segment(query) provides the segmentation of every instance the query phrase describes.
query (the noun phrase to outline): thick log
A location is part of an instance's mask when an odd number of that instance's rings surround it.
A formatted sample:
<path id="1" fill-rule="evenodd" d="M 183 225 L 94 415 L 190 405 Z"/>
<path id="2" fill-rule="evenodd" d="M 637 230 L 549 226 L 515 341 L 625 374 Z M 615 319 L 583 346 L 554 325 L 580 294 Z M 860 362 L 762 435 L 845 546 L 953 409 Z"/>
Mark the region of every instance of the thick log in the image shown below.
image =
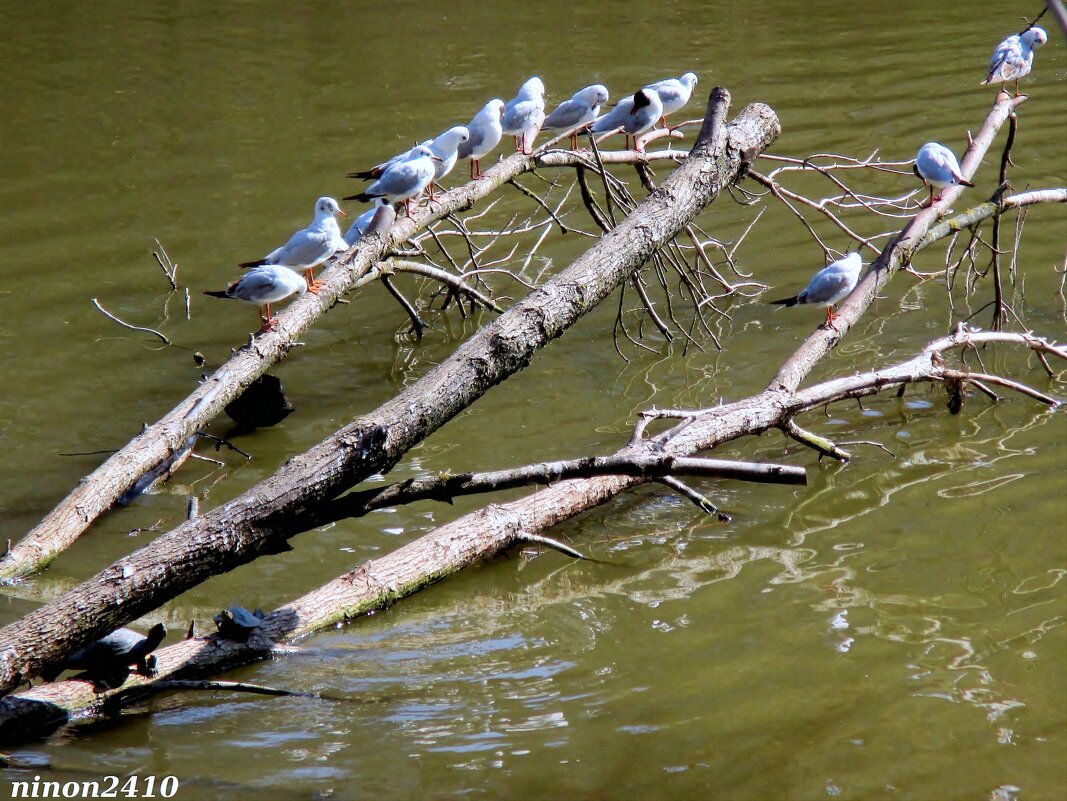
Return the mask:
<path id="1" fill-rule="evenodd" d="M 481 559 L 485 559 L 621 492 L 648 480 L 647 474 L 566 481 L 509 504 L 491 505 L 457 519 L 380 558 L 372 560 L 269 614 L 247 644 L 209 638 L 190 639 L 156 651 L 158 677 L 153 680 L 133 674 L 122 688 L 98 694 L 90 682 L 77 680 L 46 684 L 0 699 L 0 742 L 19 741 L 46 732 L 102 703 L 118 706 L 128 704 L 150 691 L 152 683 L 178 678 L 205 677 L 274 654 L 277 643 L 290 643 L 311 633 L 386 606 Z M 623 453 L 686 453 L 707 445 L 781 426 L 796 415 L 844 399 L 871 395 L 903 384 L 939 381 L 952 372 L 938 356 L 950 349 L 998 343 L 1014 344 L 1067 361 L 1067 351 L 1031 335 L 1007 333 L 963 333 L 933 341 L 913 358 L 879 370 L 833 379 L 794 393 L 784 406 L 750 398 L 710 410 L 665 440 L 658 438 L 624 449 Z"/>
<path id="2" fill-rule="evenodd" d="M 773 111 L 763 104 L 748 105 L 729 126 L 725 122 L 730 93 L 718 87 L 712 92 L 705 121 L 688 159 L 624 221 L 566 269 L 468 340 L 446 361 L 376 411 L 353 422 L 307 452 L 289 461 L 275 474 L 227 504 L 181 526 L 112 565 L 78 587 L 0 630 L 0 692 L 7 693 L 49 664 L 56 663 L 85 644 L 138 617 L 203 580 L 267 554 L 288 550 L 288 539 L 298 531 L 293 522 L 307 506 L 333 497 L 372 474 L 390 468 L 405 452 L 480 397 L 488 389 L 526 366 L 536 351 L 561 334 L 631 276 L 655 252 L 740 175 L 747 161 L 775 140 L 781 128 Z M 413 220 L 402 220 L 391 228 L 390 241 L 401 241 L 413 235 L 419 215 Z M 518 172 L 519 164 L 505 161 L 493 168 L 497 178 Z M 475 186 L 462 190 L 472 202 L 486 190 Z M 292 336 L 289 319 L 282 316 L 279 335 Z M 338 293 L 335 287 L 323 290 L 324 301 Z M 215 402 L 202 396 L 197 404 Z"/>

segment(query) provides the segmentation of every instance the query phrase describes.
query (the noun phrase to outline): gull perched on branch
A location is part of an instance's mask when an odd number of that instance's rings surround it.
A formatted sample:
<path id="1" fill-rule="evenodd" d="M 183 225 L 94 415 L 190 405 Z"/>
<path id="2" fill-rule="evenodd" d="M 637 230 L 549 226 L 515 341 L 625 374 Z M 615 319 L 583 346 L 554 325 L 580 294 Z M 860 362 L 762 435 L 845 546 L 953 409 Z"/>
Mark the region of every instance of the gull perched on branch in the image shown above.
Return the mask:
<path id="1" fill-rule="evenodd" d="M 276 325 L 276 318 L 271 316 L 270 304 L 278 302 L 294 294 L 301 296 L 309 289 L 307 282 L 303 276 L 286 267 L 278 265 L 269 265 L 252 268 L 239 279 L 229 284 L 225 291 L 205 291 L 204 294 L 214 297 L 234 299 L 256 304 L 260 309 L 261 332 L 273 330 Z"/>
<path id="2" fill-rule="evenodd" d="M 698 79 L 697 75 L 691 71 L 678 78 L 669 78 L 648 85 L 644 88 L 654 90 L 658 95 L 662 104 L 662 110 L 659 122 L 666 126 L 665 117 L 678 111 L 688 103 Z"/>
<path id="3" fill-rule="evenodd" d="M 453 126 L 432 140 L 422 141 L 421 146 L 427 147 L 441 160 L 435 164 L 435 175 L 429 186 L 430 200 L 434 199 L 434 183 L 449 173 L 454 167 L 458 157 L 458 147 L 469 139 L 468 129 L 463 126 Z M 348 177 L 366 180 L 378 179 L 391 166 L 412 157 L 415 147 L 369 169 L 350 173 Z"/>
<path id="4" fill-rule="evenodd" d="M 643 154 L 643 147 L 639 146 L 636 139 L 637 135 L 651 128 L 662 116 L 663 107 L 657 92 L 643 87 L 633 95 L 624 98 L 609 112 L 599 117 L 593 122 L 591 130 L 594 134 L 601 133 L 609 134 L 621 129 L 626 137 L 626 145 L 628 150 L 630 136 L 635 138 L 634 148 Z"/>
<path id="5" fill-rule="evenodd" d="M 824 325 L 836 331 L 834 305 L 849 295 L 856 286 L 862 266 L 862 258 L 858 252 L 853 252 L 827 266 L 815 274 L 806 288 L 795 296 L 770 302 L 789 307 L 797 305 L 812 305 L 826 308 L 826 319 Z"/>
<path id="6" fill-rule="evenodd" d="M 1034 54 L 1033 51 L 1047 42 L 1047 33 L 1041 27 L 1033 26 L 1022 33 L 1009 36 L 998 45 L 993 54 L 986 79 L 982 81 L 981 85 L 996 83 L 1003 85 L 1012 80 L 1015 82 L 1015 96 L 1019 96 L 1019 80 L 1031 71 Z"/>
<path id="7" fill-rule="evenodd" d="M 506 104 L 502 120 L 502 133 L 514 135 L 516 151 L 525 154 L 529 153 L 528 146 L 536 136 L 544 119 L 544 85 L 540 77 L 534 76 L 527 80 L 520 88 L 516 97 Z"/>
<path id="8" fill-rule="evenodd" d="M 481 178 L 480 160 L 498 145 L 502 136 L 501 121 L 506 107 L 502 100 L 494 98 L 487 103 L 474 117 L 467 126 L 470 138 L 459 144 L 458 157 L 471 160 L 471 180 Z"/>
<path id="9" fill-rule="evenodd" d="M 367 202 L 381 198 L 390 203 L 403 202 L 410 216 L 410 200 L 418 197 L 435 177 L 435 162 L 443 161 L 428 146 L 420 145 L 413 148 L 406 159 L 395 163 L 386 168 L 379 179 L 369 185 L 363 192 L 343 199 Z"/>
<path id="10" fill-rule="evenodd" d="M 601 106 L 609 100 L 608 89 L 600 83 L 586 87 L 578 91 L 568 100 L 560 104 L 544 121 L 541 127 L 543 131 L 573 129 L 592 122 L 597 118 Z M 578 131 L 572 131 L 571 136 L 572 151 L 577 149 Z"/>
<path id="11" fill-rule="evenodd" d="M 259 260 L 240 263 L 239 267 L 246 268 L 270 265 L 276 265 L 304 270 L 308 290 L 317 294 L 323 282 L 314 280 L 313 268 L 325 261 L 339 250 L 347 249 L 334 215 L 346 216 L 335 199 L 323 196 L 316 201 L 313 221 L 309 226 L 294 233 L 286 243 Z"/>
<path id="12" fill-rule="evenodd" d="M 917 154 L 913 170 L 930 188 L 930 199 L 922 205 L 925 207 L 941 201 L 944 187 L 958 185 L 974 188 L 974 184 L 963 178 L 957 158 L 952 151 L 939 143 L 931 142 L 922 146 Z M 933 187 L 938 187 L 939 191 L 936 200 L 933 195 Z"/>

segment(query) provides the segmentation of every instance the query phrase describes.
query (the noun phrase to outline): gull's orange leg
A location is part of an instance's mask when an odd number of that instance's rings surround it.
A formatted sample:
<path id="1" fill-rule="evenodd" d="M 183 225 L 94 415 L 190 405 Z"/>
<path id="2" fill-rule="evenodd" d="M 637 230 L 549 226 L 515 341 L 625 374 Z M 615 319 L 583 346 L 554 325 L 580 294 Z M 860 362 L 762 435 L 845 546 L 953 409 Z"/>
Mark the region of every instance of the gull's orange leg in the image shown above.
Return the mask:
<path id="1" fill-rule="evenodd" d="M 828 306 L 826 309 L 826 319 L 824 325 L 838 333 L 841 333 L 834 323 L 836 316 L 835 312 L 832 306 Z"/>
<path id="2" fill-rule="evenodd" d="M 316 280 L 314 277 L 313 268 L 305 268 L 305 279 L 307 283 L 307 291 L 317 295 L 324 282 L 320 280 Z"/>
<path id="3" fill-rule="evenodd" d="M 263 316 L 263 310 L 260 310 L 259 314 L 261 326 L 258 333 L 263 333 L 275 330 L 277 326 L 277 318 L 271 317 L 270 305 L 268 302 L 265 306 L 266 317 Z"/>

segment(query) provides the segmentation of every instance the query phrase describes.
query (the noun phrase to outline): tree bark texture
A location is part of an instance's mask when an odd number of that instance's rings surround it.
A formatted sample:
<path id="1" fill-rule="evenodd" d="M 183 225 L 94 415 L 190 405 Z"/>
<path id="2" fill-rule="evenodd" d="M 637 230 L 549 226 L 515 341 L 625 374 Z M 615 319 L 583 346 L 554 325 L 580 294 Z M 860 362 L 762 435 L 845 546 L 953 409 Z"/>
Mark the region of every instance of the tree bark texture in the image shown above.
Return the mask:
<path id="1" fill-rule="evenodd" d="M 288 550 L 288 539 L 300 530 L 294 524 L 309 506 L 331 498 L 374 473 L 389 469 L 404 453 L 498 383 L 528 365 L 532 355 L 601 302 L 739 175 L 748 161 L 776 138 L 781 129 L 773 110 L 759 103 L 746 107 L 729 126 L 724 123 L 730 94 L 720 87 L 712 91 L 705 123 L 687 160 L 627 218 L 566 269 L 459 347 L 454 355 L 390 401 L 284 465 L 275 474 L 228 503 L 161 536 L 70 591 L 0 630 L 0 692 L 7 693 L 45 667 L 206 579 L 264 555 Z M 331 269 L 319 301 L 328 303 L 343 282 L 337 271 L 361 269 L 346 257 L 347 263 Z M 293 320 L 282 315 L 280 330 L 265 347 L 286 347 L 298 332 L 290 328 Z M 415 232 L 419 217 L 394 224 L 389 241 L 401 242 Z M 507 160 L 493 168 L 498 177 L 517 174 L 522 163 Z M 489 190 L 470 185 L 462 191 L 472 203 Z M 202 395 L 193 406 L 216 403 Z"/>
<path id="2" fill-rule="evenodd" d="M 386 555 L 370 561 L 269 614 L 248 643 L 236 643 L 211 637 L 186 640 L 156 651 L 158 680 L 206 676 L 269 656 L 277 643 L 285 643 L 389 605 L 432 583 L 607 500 L 622 491 L 649 480 L 647 476 L 611 476 L 594 479 L 570 480 L 511 503 L 490 505 L 451 522 Z M 919 355 L 890 367 L 827 381 L 792 394 L 786 404 L 767 403 L 767 393 L 710 410 L 683 427 L 623 449 L 622 453 L 684 453 L 788 423 L 794 416 L 835 401 L 867 396 L 907 383 L 942 381 L 953 372 L 939 356 L 950 349 L 1008 342 L 1067 361 L 1067 350 L 1027 334 L 965 332 L 931 342 Z M 154 680 L 133 674 L 120 689 L 98 694 L 90 682 L 75 680 L 46 684 L 0 699 L 0 742 L 16 741 L 55 727 L 101 703 L 124 705 L 139 697 Z"/>

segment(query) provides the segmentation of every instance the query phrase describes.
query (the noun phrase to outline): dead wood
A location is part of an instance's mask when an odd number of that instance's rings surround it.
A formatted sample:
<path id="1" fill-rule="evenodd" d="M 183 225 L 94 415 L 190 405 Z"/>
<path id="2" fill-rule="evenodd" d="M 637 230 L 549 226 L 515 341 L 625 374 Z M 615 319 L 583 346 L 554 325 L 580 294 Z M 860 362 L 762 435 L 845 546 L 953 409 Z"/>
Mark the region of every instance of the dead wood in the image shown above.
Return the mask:
<path id="1" fill-rule="evenodd" d="M 666 242 L 738 177 L 743 165 L 776 138 L 781 128 L 773 111 L 763 104 L 748 105 L 729 126 L 725 122 L 730 93 L 717 87 L 710 96 L 707 116 L 688 159 L 628 217 L 565 270 L 467 341 L 455 354 L 395 398 L 289 462 L 268 479 L 223 506 L 187 522 L 112 565 L 73 590 L 0 630 L 0 692 L 7 693 L 43 668 L 206 579 L 263 555 L 287 550 L 300 514 L 312 505 L 334 497 L 375 472 L 389 469 L 404 453 L 498 383 L 527 365 L 534 352 L 562 333 L 631 276 Z M 321 310 L 367 274 L 368 257 L 409 239 L 421 224 L 445 210 L 466 207 L 533 164 L 574 161 L 575 154 L 558 151 L 527 157 L 512 156 L 489 170 L 490 181 L 450 192 L 436 212 L 423 210 L 394 224 L 385 238 L 370 236 L 323 276 L 327 282 L 319 296 L 299 300 L 282 313 L 278 331 L 255 339 L 255 346 L 224 365 L 190 400 L 192 406 L 180 405 L 168 420 L 182 431 L 190 418 L 213 417 L 233 386 L 244 386 L 267 368 L 263 354 L 277 354 L 288 348 Z M 141 443 L 165 452 L 178 445 L 157 426 L 154 433 L 162 440 Z M 95 502 L 81 513 L 85 522 L 100 512 L 98 491 Z M 126 475 L 140 471 L 141 459 Z"/>
<path id="2" fill-rule="evenodd" d="M 0 741 L 20 740 L 63 724 L 73 716 L 85 714 L 102 705 L 121 706 L 152 692 L 151 684 L 206 676 L 280 653 L 279 645 L 384 607 L 479 560 L 519 543 L 540 540 L 540 532 L 654 477 L 615 475 L 591 479 L 567 480 L 511 503 L 488 506 L 459 518 L 382 557 L 370 561 L 267 615 L 245 644 L 213 637 L 189 639 L 155 651 L 157 679 L 132 675 L 123 687 L 98 693 L 91 682 L 74 679 L 40 686 L 0 699 Z M 965 381 L 975 377 L 947 366 L 944 353 L 981 345 L 1012 344 L 1067 361 L 1067 349 L 1028 334 L 971 332 L 962 327 L 957 333 L 931 342 L 915 357 L 885 368 L 831 380 L 790 394 L 782 403 L 768 403 L 768 392 L 708 410 L 648 412 L 643 417 L 682 417 L 682 424 L 654 438 L 631 441 L 619 456 L 654 453 L 679 456 L 747 435 L 789 425 L 795 416 L 837 401 L 867 396 L 910 384 L 953 381 L 960 372 Z"/>
<path id="3" fill-rule="evenodd" d="M 391 253 L 403 249 L 410 238 L 434 222 L 470 208 L 518 176 L 538 168 L 579 168 L 593 165 L 591 157 L 582 153 L 553 149 L 554 139 L 535 150 L 532 155 L 512 154 L 487 171 L 483 178 L 442 194 L 438 200 L 395 222 L 391 212 L 373 220 L 370 232 L 319 276 L 325 282 L 318 295 L 308 294 L 292 303 L 278 315 L 279 325 L 275 331 L 256 336 L 177 405 L 84 478 L 35 527 L 0 555 L 0 583 L 40 570 L 72 544 L 102 514 L 112 507 L 140 478 L 172 457 L 193 433 L 204 428 L 249 386 L 300 343 L 300 337 L 346 295 L 390 274 L 381 261 Z M 602 154 L 606 164 L 685 160 L 686 153 L 668 150 L 639 154 L 624 152 Z M 169 345 L 171 341 L 158 331 L 129 324 L 100 308 L 102 312 L 124 327 L 156 335 Z"/>

